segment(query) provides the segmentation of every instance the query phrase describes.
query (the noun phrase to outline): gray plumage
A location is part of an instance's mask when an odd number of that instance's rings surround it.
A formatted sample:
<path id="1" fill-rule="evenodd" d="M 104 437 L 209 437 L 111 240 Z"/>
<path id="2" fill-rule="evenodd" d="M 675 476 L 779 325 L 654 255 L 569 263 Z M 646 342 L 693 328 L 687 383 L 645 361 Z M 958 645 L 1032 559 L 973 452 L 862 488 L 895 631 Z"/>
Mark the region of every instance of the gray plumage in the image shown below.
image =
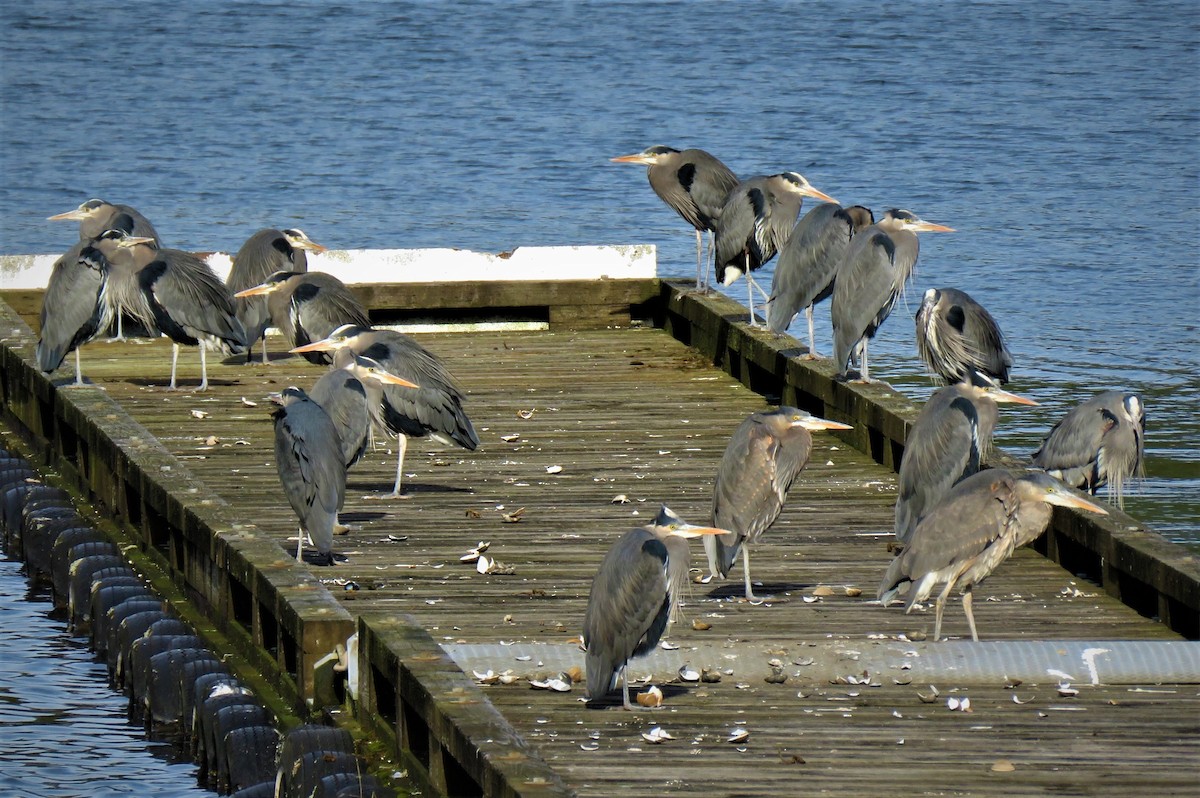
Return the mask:
<path id="1" fill-rule="evenodd" d="M 969 384 L 960 384 L 939 389 L 928 399 L 907 436 L 898 476 L 898 494 L 895 506 L 894 533 L 899 542 L 907 542 L 920 518 L 936 505 L 956 483 L 978 471 L 988 454 L 998 417 L 998 406 L 987 397 L 985 391 Z"/>
<path id="2" fill-rule="evenodd" d="M 1055 425 L 1033 456 L 1033 463 L 1069 485 L 1095 493 L 1107 483 L 1110 487 L 1110 497 L 1115 496 L 1118 505 L 1123 507 L 1124 484 L 1127 479 L 1143 474 L 1145 419 L 1144 405 L 1139 395 L 1117 391 L 1107 391 L 1079 404 Z"/>
<path id="3" fill-rule="evenodd" d="M 647 178 L 655 194 L 694 228 L 697 248 L 697 285 L 701 284 L 702 264 L 701 239 L 703 231 L 713 231 L 714 223 L 729 193 L 739 183 L 736 175 L 716 157 L 701 149 L 677 150 L 668 146 L 654 145 L 642 152 L 612 159 L 617 162 L 647 165 Z"/>
<path id="4" fill-rule="evenodd" d="M 279 330 L 290 348 L 299 347 L 324 339 L 340 326 L 370 327 L 369 313 L 352 291 L 338 277 L 322 272 L 276 272 L 268 277 L 259 288 L 265 290 L 270 323 Z M 331 362 L 331 356 L 325 352 L 304 352 L 302 357 L 315 364 L 322 365 Z"/>
<path id="5" fill-rule="evenodd" d="M 730 530 L 731 534 L 704 538 L 704 543 L 711 573 L 726 577 L 740 551 L 743 561 L 746 599 L 756 600 L 751 584 L 748 549 L 777 520 L 791 486 L 808 461 L 813 443 L 809 429 L 849 429 L 847 425 L 816 418 L 793 407 L 784 406 L 774 410 L 756 412 L 747 417 L 733 433 L 718 467 L 712 506 L 712 523 L 714 527 Z"/>
<path id="6" fill-rule="evenodd" d="M 813 306 L 832 295 L 837 270 L 855 233 L 875 223 L 870 209 L 857 205 L 844 208 L 836 203 L 822 203 L 811 210 L 798 222 L 780 251 L 773 278 L 771 296 L 767 309 L 767 327 L 776 333 L 784 333 L 798 312 L 805 309 L 809 327 L 809 354 L 816 357 L 813 323 Z"/>
<path id="7" fill-rule="evenodd" d="M 346 469 L 341 456 L 341 444 L 332 420 L 324 410 L 299 388 L 289 388 L 281 393 L 280 408 L 273 413 L 275 437 L 275 451 L 278 474 L 289 503 L 299 519 L 301 530 L 301 544 L 305 531 L 311 537 L 317 550 L 316 564 L 329 565 L 333 563 L 332 545 L 334 525 L 345 498 Z"/>
<path id="8" fill-rule="evenodd" d="M 1043 533 L 1051 517 L 1051 503 L 1104 514 L 1104 509 L 1070 494 L 1066 487 L 1048 475 L 1038 472 L 1019 474 L 1003 469 L 989 469 L 975 474 L 958 483 L 932 511 L 921 520 L 904 550 L 890 564 L 876 594 L 886 607 L 905 585 L 910 585 L 905 613 L 929 596 L 937 584 L 945 585 L 936 599 L 934 641 L 939 639 L 945 601 L 952 589 L 958 586 L 973 640 L 979 641 L 972 610 L 972 589 L 989 575 L 1018 548 L 1034 540 Z"/>
<path id="9" fill-rule="evenodd" d="M 359 359 L 350 349 L 342 349 L 335 352 L 331 369 L 319 378 L 309 392 L 309 398 L 324 409 L 334 425 L 341 443 L 342 459 L 347 469 L 356 464 L 363 455 L 370 441 L 371 415 L 368 405 L 368 394 L 364 384 L 353 371 Z"/>
<path id="10" fill-rule="evenodd" d="M 236 318 L 232 295 L 206 263 L 190 253 L 172 249 L 159 249 L 151 241 L 127 236 L 119 231 L 107 231 L 92 246 L 101 256 L 104 280 L 101 295 L 106 320 L 121 309 L 130 312 L 148 329 L 157 331 L 171 339 L 174 343 L 171 388 L 175 388 L 176 363 L 179 345 L 198 346 L 201 356 L 202 378 L 199 390 L 207 390 L 205 350 L 211 349 L 228 354 L 238 354 L 245 350 L 245 332 Z M 135 302 L 125 304 L 130 298 L 136 298 Z"/>
<path id="11" fill-rule="evenodd" d="M 131 206 L 111 203 L 101 199 L 90 199 L 71 211 L 51 216 L 48 220 L 67 220 L 79 222 L 79 241 L 92 244 L 108 230 L 117 230 L 129 236 L 153 239 L 156 245 L 161 246 L 161 240 L 156 230 L 147 218 Z M 113 322 L 116 326 L 116 340 L 123 340 L 123 317 L 120 309 L 125 306 L 133 306 L 136 302 L 136 296 L 118 296 L 116 292 L 125 286 L 132 292 L 135 286 L 121 282 L 115 287 L 111 300 L 116 310 L 112 317 L 105 319 L 104 330 Z M 86 276 L 67 276 L 65 272 L 78 272 L 87 267 L 82 264 L 68 262 L 64 269 L 64 280 L 73 283 L 78 280 L 88 281 Z"/>
<path id="12" fill-rule="evenodd" d="M 400 495 L 403 460 L 408 438 L 432 437 L 444 443 L 473 451 L 478 447 L 479 439 L 463 407 L 464 394 L 439 358 L 408 336 L 392 330 L 376 329 L 361 325 L 347 324 L 333 331 L 325 340 L 309 345 L 309 351 L 331 351 L 348 346 L 355 354 L 375 360 L 391 374 L 415 382 L 419 389 L 387 384 L 379 386 L 378 392 L 367 384 L 369 404 L 381 427 L 398 438 L 397 477 L 392 496 Z"/>
<path id="13" fill-rule="evenodd" d="M 714 237 L 716 250 L 715 261 L 717 281 L 727 286 L 743 275 L 747 278 L 751 323 L 754 324 L 753 289 L 757 287 L 750 274 L 769 261 L 784 245 L 796 224 L 804 195 L 827 201 L 836 201 L 814 188 L 802 175 L 795 172 L 786 172 L 774 175 L 754 177 L 741 182 L 729 194 L 716 220 Z"/>
<path id="14" fill-rule="evenodd" d="M 585 659 L 588 697 L 597 701 L 614 688 L 617 676 L 625 671 L 629 660 L 653 650 L 665 631 L 687 579 L 689 551 L 684 535 L 700 529 L 685 523 L 664 505 L 655 519 L 645 526 L 628 531 L 617 540 L 606 554 L 593 580 L 584 619 L 582 638 L 586 652 Z M 625 708 L 632 708 L 628 695 L 626 674 L 623 690 Z"/>
<path id="15" fill-rule="evenodd" d="M 838 269 L 833 294 L 831 313 L 834 332 L 834 359 L 839 372 L 846 372 L 852 356 L 858 360 L 861 379 L 868 382 L 867 342 L 889 316 L 913 272 L 918 259 L 919 245 L 915 230 L 950 231 L 947 227 L 925 222 L 907 210 L 891 209 L 876 224 L 864 229 L 854 236 Z"/>
<path id="16" fill-rule="evenodd" d="M 296 229 L 281 230 L 268 228 L 256 232 L 245 241 L 234 257 L 226 283 L 233 294 L 263 283 L 276 272 L 304 273 L 309 271 L 306 250 L 319 251 L 325 249 L 312 241 L 303 231 Z M 235 298 L 237 316 L 246 331 L 248 347 L 252 348 L 263 336 L 271 321 L 266 298 L 259 296 Z M 265 344 L 263 350 L 263 362 L 267 362 Z M 252 354 L 247 351 L 247 363 Z"/>
<path id="17" fill-rule="evenodd" d="M 76 353 L 76 384 L 83 384 L 79 348 L 99 334 L 102 314 L 100 296 L 103 279 L 99 271 L 81 262 L 83 252 L 89 245 L 89 241 L 81 240 L 55 262 L 44 294 L 40 317 L 39 337 L 35 352 L 38 367 L 46 373 L 56 370 L 71 351 Z"/>
<path id="18" fill-rule="evenodd" d="M 916 317 L 916 338 L 918 353 L 932 372 L 949 385 L 966 378 L 972 370 L 987 375 L 1001 384 L 1008 383 L 1012 360 L 998 324 L 988 311 L 965 292 L 951 288 L 930 289 L 926 291 Z"/>

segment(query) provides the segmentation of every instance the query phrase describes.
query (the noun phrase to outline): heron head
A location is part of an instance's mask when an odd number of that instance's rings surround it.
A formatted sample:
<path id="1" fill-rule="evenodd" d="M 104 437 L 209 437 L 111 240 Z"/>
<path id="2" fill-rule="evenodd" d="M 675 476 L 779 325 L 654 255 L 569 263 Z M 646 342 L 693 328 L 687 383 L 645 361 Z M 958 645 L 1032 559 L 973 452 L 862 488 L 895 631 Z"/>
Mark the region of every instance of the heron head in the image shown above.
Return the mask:
<path id="1" fill-rule="evenodd" d="M 664 504 L 655 518 L 649 525 L 655 533 L 662 536 L 675 536 L 683 538 L 691 538 L 710 535 L 730 534 L 729 530 L 710 527 L 697 526 L 686 522 Z"/>
<path id="2" fill-rule="evenodd" d="M 814 187 L 806 178 L 797 172 L 787 172 L 777 175 L 788 190 L 801 195 L 818 199 L 826 202 L 837 203 L 837 200 Z"/>
<path id="3" fill-rule="evenodd" d="M 367 330 L 355 324 L 346 324 L 336 328 L 327 338 L 294 348 L 289 352 L 294 353 L 301 353 L 323 351 L 334 351 L 352 345 L 357 337 Z"/>
<path id="4" fill-rule="evenodd" d="M 298 272 L 282 271 L 277 271 L 271 275 L 261 284 L 245 289 L 234 294 L 234 298 L 243 298 L 270 294 L 278 290 L 285 284 L 288 279 L 302 273 Z"/>
<path id="5" fill-rule="evenodd" d="M 903 209 L 889 209 L 879 224 L 887 229 L 900 230 L 906 230 L 912 232 L 955 232 L 954 228 L 923 220 L 910 211 Z"/>
<path id="6" fill-rule="evenodd" d="M 611 162 L 623 163 L 630 163 L 642 165 L 651 166 L 658 164 L 665 156 L 678 153 L 679 151 L 671 147 L 663 145 L 654 145 L 641 152 L 615 157 L 610 159 Z"/>
<path id="7" fill-rule="evenodd" d="M 316 253 L 325 252 L 327 248 L 310 239 L 303 231 L 297 228 L 289 228 L 281 231 L 281 232 L 290 245 L 296 248 Z"/>
<path id="8" fill-rule="evenodd" d="M 366 356 L 356 355 L 353 361 L 354 365 L 350 368 L 359 379 L 371 379 L 381 383 L 410 388 L 417 388 L 421 386 L 393 374 L 375 359 Z M 345 351 L 350 350 L 339 350 L 338 355 Z M 335 368 L 338 363 L 335 359 Z"/>
<path id="9" fill-rule="evenodd" d="M 118 229 L 110 229 L 102 232 L 94 241 L 98 244 L 105 244 L 111 247 L 129 249 L 141 245 L 157 248 L 157 243 L 153 237 L 135 236 Z"/>
<path id="10" fill-rule="evenodd" d="M 1029 406 L 1038 406 L 1037 401 L 1003 390 L 995 380 L 988 375 L 979 372 L 972 368 L 965 379 L 964 383 L 968 390 L 978 397 L 986 397 L 997 403 L 1011 403 Z"/>
<path id="11" fill-rule="evenodd" d="M 82 221 L 91 218 L 99 213 L 103 209 L 112 206 L 103 200 L 93 198 L 81 204 L 75 209 L 48 217 L 47 220 L 52 221 Z"/>
<path id="12" fill-rule="evenodd" d="M 1018 483 L 1025 498 L 1044 502 L 1049 504 L 1078 509 L 1106 516 L 1109 512 L 1101 506 L 1080 496 L 1075 495 L 1066 485 L 1044 472 L 1037 471 L 1028 473 L 1019 478 Z"/>

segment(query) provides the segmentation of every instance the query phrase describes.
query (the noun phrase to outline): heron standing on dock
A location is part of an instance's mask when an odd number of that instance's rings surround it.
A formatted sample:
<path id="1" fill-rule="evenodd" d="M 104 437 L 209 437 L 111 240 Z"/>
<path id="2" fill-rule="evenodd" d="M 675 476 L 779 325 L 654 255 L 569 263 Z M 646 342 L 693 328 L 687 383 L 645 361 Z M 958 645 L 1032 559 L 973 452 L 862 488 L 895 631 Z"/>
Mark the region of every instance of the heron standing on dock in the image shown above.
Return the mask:
<path id="1" fill-rule="evenodd" d="M 80 348 L 99 334 L 102 315 L 100 294 L 104 279 L 99 271 L 88 266 L 82 259 L 83 251 L 91 245 L 91 241 L 81 240 L 55 262 L 44 294 L 40 314 L 39 337 L 35 352 L 38 367 L 47 374 L 57 369 L 69 353 L 75 352 L 75 385 L 83 385 Z"/>
<path id="2" fill-rule="evenodd" d="M 341 444 L 333 422 L 325 411 L 301 389 L 289 386 L 278 397 L 279 408 L 273 412 L 276 462 L 279 478 L 289 502 L 300 522 L 296 559 L 302 558 L 305 535 L 311 536 L 317 554 L 311 561 L 317 565 L 333 565 L 335 560 L 332 550 L 334 526 L 345 497 L 346 469 L 342 459 Z"/>
<path id="3" fill-rule="evenodd" d="M 702 257 L 702 232 L 709 231 L 709 256 L 713 248 L 714 219 L 719 213 L 729 193 L 739 183 L 736 175 L 721 161 L 704 150 L 696 149 L 677 150 L 668 146 L 654 145 L 639 153 L 611 158 L 613 162 L 645 165 L 650 186 L 658 197 L 695 228 L 697 271 L 696 289 L 703 289 L 707 282 L 707 259 Z"/>
<path id="4" fill-rule="evenodd" d="M 907 435 L 898 475 L 898 494 L 895 507 L 894 533 L 900 544 L 908 541 L 921 518 L 936 506 L 955 484 L 979 471 L 987 456 L 998 419 L 998 403 L 1012 403 L 1036 407 L 1035 401 L 1000 389 L 986 377 L 972 373 L 973 379 L 937 390 L 925 404 Z"/>
<path id="5" fill-rule="evenodd" d="M 90 251 L 100 255 L 87 260 L 104 275 L 101 296 L 104 316 L 101 327 L 115 314 L 123 311 L 130 312 L 148 329 L 158 331 L 172 340 L 173 348 L 170 389 L 175 390 L 178 354 L 180 345 L 198 346 L 203 377 L 197 390 L 207 390 L 206 350 L 211 348 L 228 354 L 240 354 L 245 349 L 245 333 L 235 314 L 233 299 L 226 287 L 206 263 L 193 255 L 179 250 L 158 248 L 152 238 L 129 236 L 120 230 L 105 231 L 84 254 L 87 259 Z"/>
<path id="6" fill-rule="evenodd" d="M 368 312 L 352 291 L 338 278 L 323 272 L 298 272 L 280 271 L 272 274 L 262 284 L 234 293 L 235 300 L 265 296 L 270 323 L 280 331 L 291 349 L 325 339 L 336 329 L 344 325 L 371 327 Z M 306 360 L 318 365 L 331 363 L 331 356 L 324 351 L 303 350 L 302 354 Z"/>
<path id="7" fill-rule="evenodd" d="M 395 331 L 348 324 L 336 329 L 326 338 L 291 350 L 297 353 L 334 351 L 346 347 L 358 355 L 372 358 L 391 374 L 400 375 L 417 383 L 420 388 L 408 388 L 395 385 L 382 385 L 380 420 L 387 431 L 397 437 L 397 469 L 394 489 L 388 498 L 400 498 L 404 459 L 408 438 L 431 437 L 443 443 L 473 451 L 478 447 L 479 439 L 463 407 L 465 396 L 439 358 L 408 336 Z"/>
<path id="8" fill-rule="evenodd" d="M 233 258 L 231 270 L 225 283 L 236 298 L 239 292 L 265 283 L 269 277 L 277 272 L 303 273 L 308 271 L 307 252 L 322 253 L 326 248 L 312 240 L 300 229 L 281 230 L 271 228 L 258 231 L 247 239 Z M 247 364 L 251 360 L 253 345 L 263 339 L 262 364 L 268 364 L 265 333 L 271 319 L 266 298 L 242 297 L 236 300 L 237 316 L 247 333 Z"/>
<path id="9" fill-rule="evenodd" d="M 753 281 L 752 273 L 773 258 L 786 242 L 796 224 L 805 196 L 833 203 L 837 201 L 812 186 L 806 178 L 796 172 L 787 172 L 774 175 L 750 178 L 738 184 L 729 194 L 717 217 L 715 229 L 716 279 L 727 287 L 742 276 L 746 276 L 751 326 L 756 326 L 753 291 L 757 289 L 765 299 L 769 296 Z"/>
<path id="10" fill-rule="evenodd" d="M 584 619 L 583 632 L 588 698 L 595 702 L 614 689 L 617 676 L 621 677 L 624 709 L 635 709 L 628 696 L 628 661 L 652 651 L 663 635 L 688 574 L 689 555 L 688 538 L 721 534 L 727 530 L 689 525 L 664 505 L 654 520 L 621 536 L 607 552 L 592 583 Z"/>
<path id="11" fill-rule="evenodd" d="M 802 308 L 806 313 L 809 338 L 808 358 L 821 357 L 815 348 L 813 306 L 832 295 L 837 269 L 844 257 L 852 237 L 860 230 L 874 224 L 874 216 L 868 208 L 858 205 L 845 208 L 835 203 L 822 203 L 811 210 L 798 222 L 780 251 L 773 277 L 771 295 L 767 305 L 767 327 L 775 333 L 784 333 Z"/>
<path id="12" fill-rule="evenodd" d="M 973 588 L 999 567 L 1018 548 L 1036 539 L 1046 530 L 1051 518 L 1053 504 L 1107 515 L 1102 507 L 1072 494 L 1062 483 L 1042 472 L 1017 473 L 1004 469 L 987 469 L 962 481 L 917 525 L 907 546 L 891 563 L 879 587 L 878 596 L 884 607 L 891 603 L 904 585 L 911 585 L 905 610 L 907 615 L 918 602 L 923 602 L 938 584 L 945 584 L 935 602 L 934 642 L 939 639 L 945 602 L 951 590 L 958 586 L 973 641 L 979 641 L 972 609 Z"/>
<path id="13" fill-rule="evenodd" d="M 833 293 L 831 312 L 834 334 L 834 359 L 839 372 L 847 373 L 852 356 L 858 360 L 861 381 L 870 383 L 867 359 L 867 344 L 890 314 L 915 269 L 919 248 L 916 232 L 953 232 L 953 228 L 922 220 L 908 210 L 892 209 L 886 212 L 880 221 L 855 235 L 838 270 Z"/>
<path id="14" fill-rule="evenodd" d="M 161 245 L 161 239 L 150 221 L 133 207 L 127 205 L 110 203 L 101 199 L 90 199 L 73 210 L 48 217 L 48 221 L 79 221 L 79 240 L 87 245 L 99 238 L 107 230 L 120 230 L 131 236 L 152 238 L 157 245 Z M 96 278 L 81 277 L 77 274 L 68 274 L 88 267 L 78 262 L 78 254 L 83 251 L 81 246 L 72 257 L 69 252 L 62 269 L 63 274 L 59 279 L 73 286 L 79 283 L 86 283 Z M 123 316 L 118 313 L 115 319 L 117 330 L 113 341 L 124 340 L 123 329 Z M 55 263 L 55 273 L 60 272 L 59 263 Z M 50 297 L 51 289 L 48 285 L 46 298 Z M 56 278 L 53 272 L 51 279 L 52 286 Z M 61 292 L 55 291 L 55 297 L 62 296 Z"/>
<path id="15" fill-rule="evenodd" d="M 926 291 L 916 317 L 916 339 L 918 353 L 930 370 L 947 384 L 954 384 L 968 377 L 971 371 L 984 374 L 1002 385 L 1008 382 L 1012 361 L 999 325 L 988 311 L 965 292 L 952 288 L 931 289 Z"/>
<path id="16" fill-rule="evenodd" d="M 1079 404 L 1054 426 L 1033 457 L 1033 464 L 1074 487 L 1085 489 L 1094 495 L 1102 485 L 1110 484 L 1110 497 L 1115 496 L 1118 505 L 1123 508 L 1124 483 L 1129 477 L 1142 475 L 1143 466 L 1145 419 L 1144 404 L 1137 394 L 1108 390 Z"/>
<path id="17" fill-rule="evenodd" d="M 785 406 L 774 410 L 753 413 L 742 422 L 731 437 L 719 466 L 715 484 L 712 511 L 712 525 L 731 531 L 728 535 L 704 538 L 711 574 L 726 577 L 740 550 L 743 564 L 745 596 L 748 601 L 759 601 L 752 589 L 748 550 L 778 518 L 790 488 L 809 460 L 813 443 L 810 430 L 849 430 L 852 426 L 819 418 L 792 407 Z"/>

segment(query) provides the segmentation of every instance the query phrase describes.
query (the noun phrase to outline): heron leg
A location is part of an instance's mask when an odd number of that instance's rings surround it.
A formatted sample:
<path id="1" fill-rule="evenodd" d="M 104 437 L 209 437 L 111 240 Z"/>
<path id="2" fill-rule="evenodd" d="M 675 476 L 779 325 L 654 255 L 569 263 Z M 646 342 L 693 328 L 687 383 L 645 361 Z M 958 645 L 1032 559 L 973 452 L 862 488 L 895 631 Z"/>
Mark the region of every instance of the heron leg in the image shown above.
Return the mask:
<path id="1" fill-rule="evenodd" d="M 108 339 L 109 343 L 118 342 L 122 342 L 126 339 L 123 333 L 123 315 L 119 311 L 116 315 L 116 335 Z"/>
<path id="2" fill-rule="evenodd" d="M 630 702 L 628 688 L 628 667 L 626 665 L 622 667 L 622 681 L 623 709 L 632 711 L 636 709 L 634 705 Z"/>
<path id="3" fill-rule="evenodd" d="M 173 343 L 172 365 L 169 389 L 174 391 L 176 388 L 176 377 L 177 361 L 180 347 L 177 343 Z"/>
<path id="4" fill-rule="evenodd" d="M 746 258 L 746 265 L 745 276 L 747 287 L 747 291 L 749 314 L 749 324 L 752 328 L 758 326 L 755 316 L 754 309 L 754 283 L 752 279 L 749 264 L 749 256 L 747 253 Z"/>
<path id="5" fill-rule="evenodd" d="M 973 594 L 972 590 L 969 586 L 963 593 L 962 599 L 963 607 L 968 623 L 973 642 L 979 642 L 979 640 L 973 615 L 972 600 L 973 602 Z"/>
<path id="6" fill-rule="evenodd" d="M 208 385 L 206 367 L 206 349 L 202 341 L 199 347 L 200 353 L 200 358 L 202 370 L 202 379 L 198 389 L 200 391 L 205 391 L 208 389 Z"/>
<path id="7" fill-rule="evenodd" d="M 305 532 L 302 526 L 298 530 L 298 541 L 296 555 L 296 560 L 301 562 L 304 543 Z"/>
<path id="8" fill-rule="evenodd" d="M 871 383 L 869 376 L 867 352 L 867 340 L 863 338 L 860 359 L 860 378 L 863 383 Z"/>
<path id="9" fill-rule="evenodd" d="M 933 640 L 936 643 L 940 638 L 940 632 L 945 604 L 956 580 L 952 578 L 947 581 L 944 588 L 938 596 L 935 602 L 935 626 Z"/>
<path id="10" fill-rule="evenodd" d="M 402 474 L 402 469 L 407 446 L 407 437 L 402 433 L 397 434 L 397 446 L 398 452 L 396 478 L 393 491 L 390 495 L 391 498 L 398 498 L 402 496 L 401 490 Z"/>
<path id="11" fill-rule="evenodd" d="M 261 340 L 262 340 L 262 365 L 269 365 L 269 359 L 268 355 L 266 337 L 265 332 Z M 248 357 L 249 359 L 249 352 Z"/>
<path id="12" fill-rule="evenodd" d="M 809 342 L 809 352 L 805 357 L 809 359 L 815 359 L 821 357 L 820 353 L 815 349 L 815 335 L 814 312 L 813 306 L 810 304 L 805 311 L 807 321 Z"/>
<path id="13" fill-rule="evenodd" d="M 702 235 L 700 229 L 695 229 L 696 247 L 696 255 L 697 267 L 696 286 L 697 290 L 702 290 L 704 285 L 704 280 L 706 277 L 706 263 L 703 259 Z"/>
<path id="14" fill-rule="evenodd" d="M 755 603 L 761 601 L 753 592 L 750 573 L 749 554 L 749 545 L 747 541 L 743 541 L 741 551 L 744 573 L 745 596 L 748 601 Z"/>
<path id="15" fill-rule="evenodd" d="M 78 346 L 75 351 L 75 384 L 79 386 L 84 384 L 83 381 L 81 369 L 81 358 Z"/>
<path id="16" fill-rule="evenodd" d="M 715 260 L 714 243 L 714 233 L 710 230 L 708 234 L 708 242 L 704 266 L 704 283 L 703 288 L 706 292 L 709 287 L 709 268 L 711 263 Z"/>

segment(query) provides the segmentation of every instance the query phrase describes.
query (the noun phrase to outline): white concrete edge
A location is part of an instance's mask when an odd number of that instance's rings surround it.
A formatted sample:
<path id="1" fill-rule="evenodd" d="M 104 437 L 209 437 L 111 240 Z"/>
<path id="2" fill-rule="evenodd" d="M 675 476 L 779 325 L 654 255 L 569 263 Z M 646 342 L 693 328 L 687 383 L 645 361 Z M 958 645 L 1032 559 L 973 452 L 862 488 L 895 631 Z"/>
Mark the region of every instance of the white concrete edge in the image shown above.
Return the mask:
<path id="1" fill-rule="evenodd" d="M 448 248 L 417 249 L 335 250 L 308 255 L 309 270 L 330 273 L 347 284 L 559 280 L 624 279 L 653 278 L 657 276 L 656 246 L 647 244 L 618 245 L 519 247 L 509 253 L 490 253 Z M 0 290 L 23 290 L 45 288 L 57 255 L 0 255 Z M 207 261 L 222 280 L 228 276 L 232 261 L 231 254 L 219 252 L 208 255 Z"/>

